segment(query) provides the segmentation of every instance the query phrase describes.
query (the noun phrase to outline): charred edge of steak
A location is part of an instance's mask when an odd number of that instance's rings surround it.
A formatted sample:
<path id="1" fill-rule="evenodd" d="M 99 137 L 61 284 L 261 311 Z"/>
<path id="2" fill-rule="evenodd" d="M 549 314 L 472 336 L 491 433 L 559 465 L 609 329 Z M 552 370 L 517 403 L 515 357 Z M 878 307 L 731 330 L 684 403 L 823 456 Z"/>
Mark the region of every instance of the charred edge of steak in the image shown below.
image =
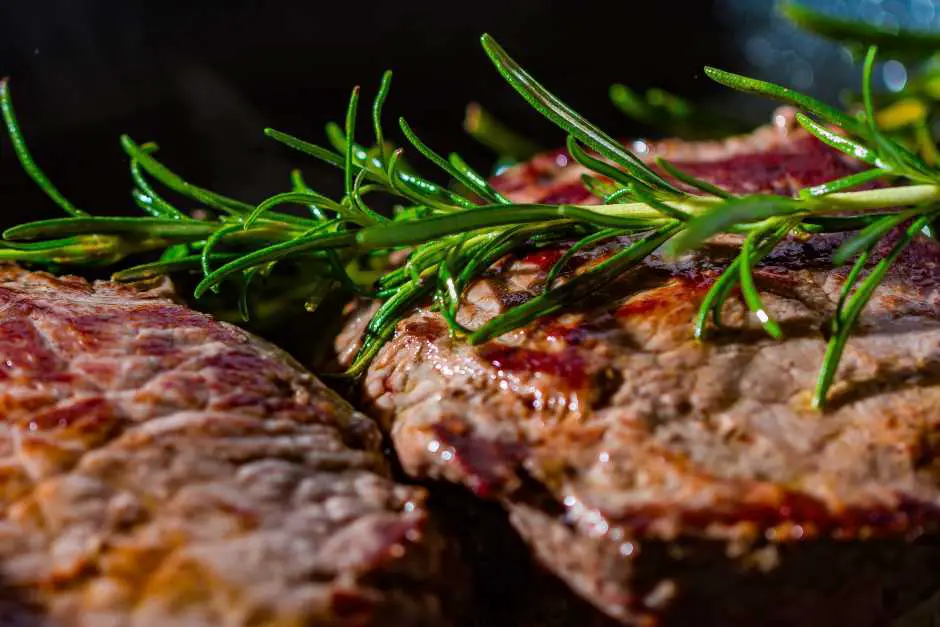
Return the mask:
<path id="1" fill-rule="evenodd" d="M 889 541 L 839 541 L 830 539 L 790 544 L 761 543 L 737 548 L 720 541 L 684 537 L 671 542 L 634 540 L 619 542 L 586 538 L 538 509 L 516 504 L 510 506 L 512 523 L 530 541 L 539 559 L 549 562 L 576 591 L 595 600 L 606 612 L 628 625 L 728 627 L 760 625 L 764 627 L 829 627 L 836 624 L 857 627 L 883 627 L 904 621 L 907 613 L 930 599 L 940 584 L 940 547 L 924 543 L 907 544 Z"/>
<path id="2" fill-rule="evenodd" d="M 449 432 L 447 443 L 454 451 L 454 460 L 478 477 L 467 485 L 473 492 L 444 485 L 431 486 L 433 496 L 451 502 L 447 509 L 487 519 L 477 526 L 468 515 L 471 532 L 458 531 L 463 542 L 470 538 L 477 583 L 483 599 L 501 598 L 507 585 L 498 578 L 516 578 L 507 564 L 520 563 L 516 557 L 506 558 L 516 548 L 525 554 L 518 535 L 511 539 L 495 508 L 473 499 L 499 472 L 511 473 L 516 482 L 513 492 L 502 494 L 513 528 L 528 541 L 538 561 L 549 565 L 578 593 L 597 602 L 614 619 L 595 616 L 570 598 L 557 599 L 558 608 L 537 602 L 513 614 L 517 623 L 501 623 L 488 613 L 478 625 L 544 624 L 520 622 L 518 617 L 553 616 L 557 626 L 576 625 L 568 608 L 578 608 L 576 614 L 593 617 L 584 625 L 651 624 L 681 627 L 691 624 L 720 627 L 759 625 L 770 627 L 851 625 L 855 627 L 886 627 L 923 602 L 940 587 L 940 548 L 926 540 L 909 544 L 893 539 L 798 539 L 803 527 L 793 522 L 789 543 L 764 538 L 738 543 L 683 535 L 673 541 L 642 540 L 642 512 L 636 512 L 636 528 L 617 529 L 599 537 L 590 537 L 577 528 L 565 509 L 542 484 L 532 479 L 518 463 L 520 452 L 508 455 L 493 444 L 471 437 L 456 438 Z M 915 528 L 934 513 L 915 502 L 906 502 L 897 512 L 875 509 L 846 513 L 839 527 L 877 523 Z M 809 523 L 815 508 L 805 497 L 773 511 L 751 511 L 751 522 L 769 525 L 768 514 L 780 525 L 797 520 Z M 730 515 L 727 524 L 747 524 L 748 515 L 740 511 Z M 540 585 L 551 587 L 555 577 L 543 576 Z M 488 555 L 498 556 L 495 566 Z"/>
<path id="3" fill-rule="evenodd" d="M 610 542 L 585 539 L 545 509 L 558 511 L 538 487 L 526 484 L 508 507 L 481 500 L 463 487 L 446 484 L 426 485 L 432 495 L 432 505 L 473 570 L 473 584 L 477 600 L 462 627 L 610 627 L 623 623 L 634 625 L 728 627 L 760 625 L 764 627 L 828 627 L 835 624 L 856 627 L 922 627 L 925 616 L 935 616 L 940 610 L 940 599 L 931 596 L 940 584 L 940 547 L 926 543 L 907 545 L 889 541 L 820 541 L 786 544 L 761 543 L 737 550 L 720 541 L 687 538 L 671 542 Z M 565 563 L 577 572 L 564 582 L 537 563 L 549 552 L 554 567 Z M 602 608 L 617 618 L 605 614 L 581 598 L 576 592 L 595 598 L 607 595 L 615 605 Z M 522 542 L 519 532 L 529 538 L 530 546 Z M 622 603 L 631 609 L 625 614 Z"/>
<path id="4" fill-rule="evenodd" d="M 529 549 L 509 523 L 504 509 L 496 502 L 480 500 L 463 487 L 442 483 L 425 484 L 431 495 L 430 506 L 443 522 L 443 530 L 459 545 L 461 553 L 472 570 L 472 586 L 476 593 L 472 610 L 467 613 L 460 627 L 614 627 L 617 623 L 571 591 L 569 587 L 535 562 Z"/>

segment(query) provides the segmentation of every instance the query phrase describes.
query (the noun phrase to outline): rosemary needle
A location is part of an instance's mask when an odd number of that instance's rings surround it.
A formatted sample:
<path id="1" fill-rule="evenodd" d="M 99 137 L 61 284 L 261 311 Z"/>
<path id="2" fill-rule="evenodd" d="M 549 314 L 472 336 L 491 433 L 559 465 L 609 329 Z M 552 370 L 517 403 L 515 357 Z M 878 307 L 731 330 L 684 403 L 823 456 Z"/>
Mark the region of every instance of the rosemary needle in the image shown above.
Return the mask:
<path id="1" fill-rule="evenodd" d="M 89 214 L 75 206 L 59 192 L 35 162 L 28 148 L 19 127 L 12 103 L 10 90 L 9 79 L 3 77 L 0 81 L 0 110 L 16 155 L 24 170 L 45 194 L 64 211 L 73 216 L 85 216 Z"/>

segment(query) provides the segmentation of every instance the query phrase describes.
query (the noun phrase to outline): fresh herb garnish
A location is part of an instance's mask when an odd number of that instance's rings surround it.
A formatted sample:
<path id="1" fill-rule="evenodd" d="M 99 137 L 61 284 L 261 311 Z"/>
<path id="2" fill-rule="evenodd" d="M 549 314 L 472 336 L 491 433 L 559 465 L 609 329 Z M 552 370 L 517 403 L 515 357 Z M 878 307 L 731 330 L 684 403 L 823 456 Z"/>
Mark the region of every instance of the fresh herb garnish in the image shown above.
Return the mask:
<path id="1" fill-rule="evenodd" d="M 570 156 L 590 171 L 584 184 L 603 204 L 586 206 L 513 203 L 456 154 L 441 156 L 403 118 L 398 125 L 411 150 L 459 185 L 453 188 L 418 175 L 404 160 L 405 148 L 392 146 L 383 128 L 383 110 L 392 76 L 385 73 L 371 111 L 371 148 L 356 142 L 360 89 L 352 92 L 343 125 L 331 124 L 326 128 L 330 149 L 269 128 L 267 136 L 343 171 L 343 197 L 332 199 L 309 188 L 298 173 L 292 173 L 290 189 L 253 206 L 197 186 L 178 176 L 155 157 L 156 146 L 122 138 L 135 186 L 131 198 L 148 217 L 95 217 L 76 208 L 57 191 L 33 161 L 18 128 L 7 83 L 0 84 L 0 106 L 17 154 L 28 174 L 70 217 L 34 222 L 8 229 L 0 246 L 0 259 L 46 264 L 100 265 L 117 263 L 132 255 L 162 251 L 162 258 L 116 272 L 116 280 L 131 280 L 174 272 L 201 273 L 196 298 L 234 282 L 244 316 L 253 279 L 287 267 L 301 268 L 307 305 L 312 310 L 335 290 L 381 300 L 347 375 L 360 375 L 403 317 L 429 298 L 454 335 L 476 345 L 583 301 L 662 248 L 676 255 L 698 248 L 720 232 L 742 235 L 740 254 L 717 279 L 704 298 L 695 321 L 695 337 L 706 341 L 711 321 L 720 327 L 722 306 L 737 285 L 745 303 L 772 339 L 784 332 L 766 311 L 754 279 L 754 267 L 789 235 L 858 230 L 833 257 L 836 264 L 855 262 L 831 321 L 828 345 L 813 404 L 824 407 L 848 338 L 863 309 L 897 256 L 940 215 L 940 168 L 880 126 L 871 85 L 877 48 L 868 48 L 860 113 L 847 113 L 787 88 L 708 67 L 705 73 L 722 85 L 797 105 L 799 124 L 825 143 L 871 166 L 869 170 L 803 190 L 795 197 L 733 194 L 661 160 L 658 164 L 671 180 L 563 103 L 518 65 L 491 37 L 484 35 L 481 43 L 499 73 L 531 106 L 566 132 Z M 548 273 L 541 292 L 474 329 L 459 323 L 457 313 L 467 287 L 496 260 L 521 247 L 553 245 L 575 242 Z M 616 237 L 630 238 L 623 249 L 566 281 L 558 280 L 575 252 Z M 478 109 L 475 132 L 485 123 L 498 131 L 498 148 L 523 155 L 534 146 L 505 131 Z M 200 218 L 180 210 L 155 190 L 155 183 L 201 207 Z M 904 231 L 888 254 L 876 259 L 877 244 L 898 228 Z M 895 182 L 893 187 L 861 191 L 850 190 L 879 178 Z M 404 264 L 389 269 L 386 260 L 392 254 L 405 255 Z M 304 216 L 284 211 L 285 205 L 304 209 Z"/>

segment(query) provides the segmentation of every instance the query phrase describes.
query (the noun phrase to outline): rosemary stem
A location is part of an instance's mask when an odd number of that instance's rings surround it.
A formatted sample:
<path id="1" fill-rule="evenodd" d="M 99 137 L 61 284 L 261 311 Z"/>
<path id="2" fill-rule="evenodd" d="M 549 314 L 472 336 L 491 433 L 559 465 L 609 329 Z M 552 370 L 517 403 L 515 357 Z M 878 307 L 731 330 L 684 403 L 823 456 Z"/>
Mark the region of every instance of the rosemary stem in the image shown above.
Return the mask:
<path id="1" fill-rule="evenodd" d="M 588 210 L 600 214 L 618 217 L 625 217 L 646 220 L 664 219 L 662 211 L 642 202 L 633 202 L 604 205 L 573 205 L 577 208 Z M 667 205 L 682 212 L 695 215 L 707 208 L 725 202 L 719 197 L 697 197 L 692 201 L 662 201 Z"/>
<path id="2" fill-rule="evenodd" d="M 815 214 L 820 214 L 843 211 L 847 209 L 871 209 L 917 205 L 940 201 L 940 185 L 921 184 L 851 192 L 832 193 L 824 196 L 819 204 L 809 202 L 808 211 Z M 576 205 L 580 208 L 611 216 L 644 219 L 662 218 L 662 212 L 640 202 L 605 205 Z M 712 206 L 724 203 L 724 198 L 702 196 L 690 201 L 668 201 L 664 203 L 694 216 Z"/>
<path id="3" fill-rule="evenodd" d="M 820 212 L 847 209 L 870 209 L 916 205 L 940 201 L 940 186 L 928 184 L 884 188 L 852 192 L 831 193 L 825 196 L 825 205 Z"/>

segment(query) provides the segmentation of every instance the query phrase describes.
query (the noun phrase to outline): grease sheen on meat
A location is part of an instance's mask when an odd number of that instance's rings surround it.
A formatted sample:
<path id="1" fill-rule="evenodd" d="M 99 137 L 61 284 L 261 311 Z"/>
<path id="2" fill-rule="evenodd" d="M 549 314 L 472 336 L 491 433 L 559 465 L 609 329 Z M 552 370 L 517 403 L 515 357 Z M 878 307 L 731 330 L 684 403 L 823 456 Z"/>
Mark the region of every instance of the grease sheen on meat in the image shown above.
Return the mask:
<path id="1" fill-rule="evenodd" d="M 389 479 L 377 428 L 279 351 L 236 328 L 171 302 L 164 286 L 145 291 L 0 266 L 0 601 L 0 625 L 53 627 L 292 626 L 447 625 L 438 592 L 445 546 L 430 526 L 420 490 L 397 485 Z"/>
<path id="2" fill-rule="evenodd" d="M 937 533 L 940 510 L 940 245 L 923 237 L 904 254 L 875 295 L 845 353 L 828 414 L 813 412 L 810 397 L 824 353 L 823 323 L 834 310 L 847 269 L 833 268 L 829 257 L 843 237 L 832 235 L 785 241 L 754 273 L 766 307 L 787 333 L 784 341 L 769 340 L 735 294 L 725 306 L 725 328 L 703 345 L 692 339 L 692 318 L 706 290 L 737 251 L 737 242 L 720 237 L 703 250 L 674 261 L 656 254 L 596 300 L 474 348 L 449 337 L 440 315 L 421 307 L 402 322 L 369 368 L 363 388 L 366 406 L 388 429 L 408 473 L 461 483 L 480 497 L 499 499 L 538 559 L 594 604 L 625 624 L 881 626 L 940 583 L 936 551 L 923 541 Z M 783 111 L 775 124 L 724 142 L 648 144 L 648 155 L 664 155 L 687 171 L 735 191 L 786 193 L 857 171 L 858 166 L 794 128 Z M 550 248 L 522 252 L 497 264 L 469 290 L 460 321 L 475 328 L 511 304 L 530 298 L 561 251 Z M 561 152 L 538 157 L 493 180 L 513 200 L 592 203 L 578 179 L 582 171 Z M 356 311 L 339 342 L 341 358 L 349 360 L 371 308 Z M 576 272 L 624 244 L 617 242 L 575 257 Z"/>

